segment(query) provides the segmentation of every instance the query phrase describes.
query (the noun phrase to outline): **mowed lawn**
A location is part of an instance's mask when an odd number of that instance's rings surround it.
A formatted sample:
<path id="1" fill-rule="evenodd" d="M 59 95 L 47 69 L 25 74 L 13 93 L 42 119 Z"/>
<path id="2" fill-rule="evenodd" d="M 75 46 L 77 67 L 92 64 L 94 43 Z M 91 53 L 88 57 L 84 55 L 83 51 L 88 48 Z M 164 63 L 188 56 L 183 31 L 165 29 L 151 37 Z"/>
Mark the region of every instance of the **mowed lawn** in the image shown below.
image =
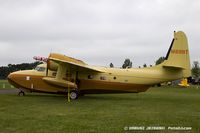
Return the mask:
<path id="1" fill-rule="evenodd" d="M 6 89 L 15 88 L 10 84 L 9 83 L 7 80 L 0 80 L 0 88 Z"/>
<path id="2" fill-rule="evenodd" d="M 60 133 L 64 132 L 69 133 L 80 133 L 97 132 L 102 133 L 106 132 L 110 133 L 127 132 L 154 132 L 156 131 L 125 131 L 123 127 L 142 126 L 163 126 L 167 129 L 160 131 L 155 132 L 171 132 L 177 133 L 182 132 L 196 133 L 200 132 L 200 87 L 194 86 L 187 88 L 183 88 L 167 86 L 164 87 L 152 87 L 146 93 L 132 94 L 99 94 L 87 95 L 69 103 L 66 101 L 68 100 L 61 95 L 44 94 L 32 93 L 22 97 L 12 94 L 0 94 L 0 132 L 3 133 L 20 132 L 18 133 L 37 132 L 53 133 L 57 132 Z M 168 131 L 167 126 L 186 127 L 192 127 L 192 131 Z"/>

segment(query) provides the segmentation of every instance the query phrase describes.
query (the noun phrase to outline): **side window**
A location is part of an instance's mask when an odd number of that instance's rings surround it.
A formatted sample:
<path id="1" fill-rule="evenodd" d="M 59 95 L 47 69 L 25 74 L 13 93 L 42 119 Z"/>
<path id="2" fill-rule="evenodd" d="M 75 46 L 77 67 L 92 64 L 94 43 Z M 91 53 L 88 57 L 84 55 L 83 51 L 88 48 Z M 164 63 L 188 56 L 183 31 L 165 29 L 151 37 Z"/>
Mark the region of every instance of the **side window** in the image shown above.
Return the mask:
<path id="1" fill-rule="evenodd" d="M 45 72 L 45 68 L 44 67 L 40 67 L 39 71 L 43 72 L 44 70 Z"/>
<path id="2" fill-rule="evenodd" d="M 106 77 L 105 76 L 101 76 L 100 79 L 101 80 L 106 80 Z"/>
<path id="3" fill-rule="evenodd" d="M 37 67 L 34 69 L 38 71 L 39 69 L 39 67 Z"/>
<path id="4" fill-rule="evenodd" d="M 92 75 L 88 75 L 88 79 L 93 79 L 93 76 Z"/>
<path id="5" fill-rule="evenodd" d="M 52 76 L 56 76 L 56 74 L 58 73 L 54 72 L 53 71 Z"/>
<path id="6" fill-rule="evenodd" d="M 34 69 L 38 71 L 41 72 L 45 71 L 45 67 L 37 67 Z"/>

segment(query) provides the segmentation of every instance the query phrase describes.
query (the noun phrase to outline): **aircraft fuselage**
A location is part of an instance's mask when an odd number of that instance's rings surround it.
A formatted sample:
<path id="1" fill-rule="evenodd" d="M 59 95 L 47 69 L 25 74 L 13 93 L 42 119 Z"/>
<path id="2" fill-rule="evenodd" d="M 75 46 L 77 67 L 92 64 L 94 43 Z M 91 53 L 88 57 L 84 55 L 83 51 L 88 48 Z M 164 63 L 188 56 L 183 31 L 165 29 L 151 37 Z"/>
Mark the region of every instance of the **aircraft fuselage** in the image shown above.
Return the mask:
<path id="1" fill-rule="evenodd" d="M 124 69 L 116 68 L 96 67 L 103 71 L 103 73 L 83 72 L 79 72 L 73 71 L 69 72 L 68 77 L 66 74 L 66 80 L 70 80 L 71 82 L 75 82 L 78 86 L 79 91 L 83 93 L 121 93 L 125 92 L 130 93 L 134 93 L 143 92 L 153 85 L 159 83 L 174 80 L 170 77 L 177 79 L 182 77 L 182 73 L 179 71 L 168 69 L 164 69 L 160 67 L 156 66 L 155 67 L 141 68 L 134 68 Z M 26 91 L 36 92 L 63 93 L 67 91 L 67 88 L 62 87 L 50 84 L 44 81 L 43 78 L 46 77 L 46 70 L 41 71 L 33 70 L 27 70 L 25 71 L 18 71 L 10 74 L 8 77 L 9 82 L 16 87 Z M 51 77 L 55 78 L 55 72 L 50 71 L 47 77 Z"/>

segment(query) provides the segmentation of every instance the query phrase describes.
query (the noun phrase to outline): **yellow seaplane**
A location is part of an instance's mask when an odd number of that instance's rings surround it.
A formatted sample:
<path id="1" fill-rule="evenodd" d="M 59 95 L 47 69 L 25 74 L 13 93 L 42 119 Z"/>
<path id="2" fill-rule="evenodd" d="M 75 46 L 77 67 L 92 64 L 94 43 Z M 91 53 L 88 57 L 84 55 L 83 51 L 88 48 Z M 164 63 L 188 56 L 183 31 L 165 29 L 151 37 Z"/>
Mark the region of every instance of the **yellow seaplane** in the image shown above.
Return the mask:
<path id="1" fill-rule="evenodd" d="M 168 51 L 164 62 L 158 65 L 152 67 L 142 68 L 128 68 L 126 69 L 91 66 L 80 60 L 76 59 L 63 55 L 55 53 L 51 53 L 47 59 L 47 63 L 39 65 L 33 70 L 29 70 L 19 71 L 11 73 L 8 77 L 8 81 L 15 87 L 20 89 L 19 95 L 24 95 L 24 92 L 35 92 L 56 93 L 60 93 L 67 94 L 72 99 L 76 99 L 80 96 L 85 94 L 104 93 L 135 93 L 144 92 L 153 85 L 161 83 L 189 77 L 191 75 L 190 66 L 190 62 L 188 44 L 187 38 L 183 31 L 174 32 L 174 36 L 172 42 Z"/>

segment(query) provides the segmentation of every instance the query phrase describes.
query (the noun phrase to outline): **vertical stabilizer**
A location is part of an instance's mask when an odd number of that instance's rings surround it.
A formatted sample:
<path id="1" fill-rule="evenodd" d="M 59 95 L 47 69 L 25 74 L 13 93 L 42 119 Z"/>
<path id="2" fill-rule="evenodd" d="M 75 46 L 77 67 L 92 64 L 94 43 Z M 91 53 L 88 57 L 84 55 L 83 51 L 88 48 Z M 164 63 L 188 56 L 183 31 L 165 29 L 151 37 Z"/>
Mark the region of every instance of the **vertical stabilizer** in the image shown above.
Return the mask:
<path id="1" fill-rule="evenodd" d="M 188 44 L 187 38 L 184 32 L 180 31 L 178 32 L 174 32 L 174 37 L 172 41 L 171 45 L 167 54 L 166 59 L 163 63 L 163 67 L 171 67 L 183 69 L 183 77 L 187 77 L 191 76 L 190 61 L 189 53 Z"/>

